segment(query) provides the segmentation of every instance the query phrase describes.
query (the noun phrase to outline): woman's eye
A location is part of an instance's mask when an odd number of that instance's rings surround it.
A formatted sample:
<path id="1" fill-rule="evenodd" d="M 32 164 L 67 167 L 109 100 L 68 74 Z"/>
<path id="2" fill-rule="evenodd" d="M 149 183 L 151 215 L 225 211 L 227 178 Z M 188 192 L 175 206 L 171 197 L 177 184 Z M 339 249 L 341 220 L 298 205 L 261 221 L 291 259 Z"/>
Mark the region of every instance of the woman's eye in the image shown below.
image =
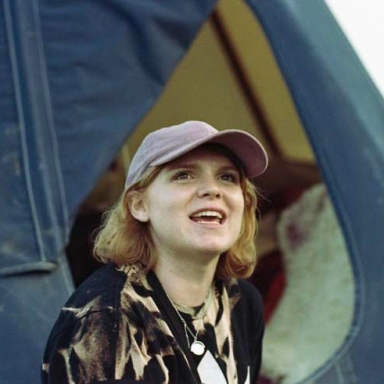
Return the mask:
<path id="1" fill-rule="evenodd" d="M 185 180 L 190 178 L 191 176 L 189 172 L 188 171 L 184 171 L 180 170 L 175 173 L 174 178 L 176 180 Z"/>
<path id="2" fill-rule="evenodd" d="M 238 179 L 239 178 L 236 175 L 232 174 L 227 173 L 229 174 L 223 174 L 221 177 L 222 180 L 227 181 L 233 183 L 237 183 Z"/>

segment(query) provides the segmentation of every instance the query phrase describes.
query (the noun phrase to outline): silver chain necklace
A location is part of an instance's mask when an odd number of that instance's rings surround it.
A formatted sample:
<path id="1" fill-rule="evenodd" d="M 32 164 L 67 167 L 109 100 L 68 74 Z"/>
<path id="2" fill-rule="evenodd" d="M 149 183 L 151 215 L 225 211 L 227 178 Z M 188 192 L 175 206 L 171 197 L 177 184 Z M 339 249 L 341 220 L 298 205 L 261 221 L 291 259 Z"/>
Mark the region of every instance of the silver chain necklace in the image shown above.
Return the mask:
<path id="1" fill-rule="evenodd" d="M 195 335 L 192 331 L 188 326 L 185 320 L 182 316 L 177 308 L 177 304 L 170 299 L 170 301 L 175 310 L 184 326 L 184 329 L 189 349 L 194 354 L 200 356 L 204 354 L 206 348 L 204 342 L 197 340 L 197 338 L 199 331 L 197 330 Z M 199 319 L 203 318 L 206 313 L 211 300 L 212 294 L 212 288 L 210 288 L 208 292 L 207 297 L 201 310 L 199 311 L 198 316 Z M 191 344 L 188 336 L 188 332 L 192 336 L 193 340 L 192 344 Z"/>

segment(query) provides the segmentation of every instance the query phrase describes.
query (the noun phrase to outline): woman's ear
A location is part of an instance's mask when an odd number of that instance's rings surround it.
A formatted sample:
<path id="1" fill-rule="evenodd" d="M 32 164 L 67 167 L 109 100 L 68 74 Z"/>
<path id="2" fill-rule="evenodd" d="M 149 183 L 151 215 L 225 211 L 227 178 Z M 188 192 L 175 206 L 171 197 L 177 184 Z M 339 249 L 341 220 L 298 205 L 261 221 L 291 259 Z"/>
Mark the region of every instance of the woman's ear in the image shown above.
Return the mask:
<path id="1" fill-rule="evenodd" d="M 149 221 L 149 216 L 145 202 L 144 198 L 144 194 L 136 191 L 129 193 L 128 200 L 128 206 L 131 213 L 134 218 L 139 221 L 144 223 Z"/>

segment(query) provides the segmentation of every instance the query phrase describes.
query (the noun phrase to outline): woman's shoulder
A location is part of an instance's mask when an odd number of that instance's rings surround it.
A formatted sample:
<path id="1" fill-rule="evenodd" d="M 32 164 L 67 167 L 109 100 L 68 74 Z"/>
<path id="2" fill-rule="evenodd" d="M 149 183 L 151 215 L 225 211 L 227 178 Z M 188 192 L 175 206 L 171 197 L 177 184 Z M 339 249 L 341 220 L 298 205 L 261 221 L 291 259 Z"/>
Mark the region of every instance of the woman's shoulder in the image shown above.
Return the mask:
<path id="1" fill-rule="evenodd" d="M 260 294 L 257 288 L 253 284 L 246 280 L 242 279 L 236 279 L 234 278 L 229 280 L 219 282 L 218 286 L 226 287 L 225 288 L 228 294 L 229 299 L 232 303 L 232 307 L 236 307 L 238 303 L 242 303 L 253 306 L 262 307 L 262 299 Z"/>
<path id="2" fill-rule="evenodd" d="M 127 284 L 128 277 L 126 273 L 118 268 L 115 264 L 110 263 L 98 269 L 83 282 L 72 294 L 62 308 L 55 326 L 56 330 L 60 330 L 61 328 L 70 326 L 94 313 L 110 313 L 119 311 L 121 304 L 121 292 Z"/>
<path id="3" fill-rule="evenodd" d="M 112 262 L 98 269 L 81 284 L 70 297 L 62 309 L 57 323 L 61 323 L 67 326 L 95 313 L 118 313 L 125 308 L 128 302 L 135 298 L 148 296 L 146 279 L 141 267 L 136 265 L 127 265 L 119 267 Z M 128 295 L 132 299 L 127 299 Z"/>
<path id="4" fill-rule="evenodd" d="M 229 296 L 233 298 L 236 297 L 235 305 L 233 307 L 232 315 L 236 317 L 252 319 L 255 321 L 260 322 L 263 316 L 263 304 L 261 296 L 257 288 L 253 284 L 246 280 L 242 279 L 233 279 L 230 285 L 229 292 Z"/>
<path id="5" fill-rule="evenodd" d="M 125 268 L 121 268 L 111 263 L 100 268 L 96 271 L 81 284 L 70 297 L 61 310 L 57 320 L 52 330 L 50 338 L 65 337 L 82 329 L 89 329 L 89 323 L 94 328 L 96 324 L 100 324 L 103 329 L 108 322 L 108 328 L 114 328 L 121 320 L 121 316 L 124 309 L 124 297 L 135 294 L 130 275 Z M 133 283 L 139 283 L 135 279 Z"/>
<path id="6" fill-rule="evenodd" d="M 119 301 L 120 293 L 127 281 L 127 275 L 116 267 L 116 265 L 111 263 L 100 268 L 91 275 L 78 287 L 65 304 L 64 308 L 72 308 L 74 309 L 87 308 L 87 310 L 102 310 L 106 308 L 118 308 L 120 304 Z"/>
<path id="7" fill-rule="evenodd" d="M 238 279 L 236 280 L 238 285 L 241 297 L 245 300 L 249 300 L 254 303 L 261 304 L 262 301 L 261 296 L 258 290 L 255 286 L 255 285 L 248 281 L 243 279 Z"/>

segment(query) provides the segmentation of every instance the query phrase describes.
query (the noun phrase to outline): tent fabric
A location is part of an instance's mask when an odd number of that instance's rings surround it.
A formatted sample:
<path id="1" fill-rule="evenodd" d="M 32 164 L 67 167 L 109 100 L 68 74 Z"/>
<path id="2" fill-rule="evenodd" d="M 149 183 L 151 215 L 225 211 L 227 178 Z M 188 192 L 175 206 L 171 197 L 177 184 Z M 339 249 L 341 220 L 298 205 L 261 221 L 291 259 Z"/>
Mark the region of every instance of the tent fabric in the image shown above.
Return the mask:
<path id="1" fill-rule="evenodd" d="M 381 272 L 383 263 L 384 203 L 384 101 L 327 7 L 322 0 L 282 0 L 266 1 L 248 0 L 247 2 L 260 22 L 271 45 L 315 153 L 317 162 L 332 199 L 348 248 L 356 285 L 354 321 L 347 338 L 336 354 L 304 382 L 331 384 L 336 383 L 381 383 L 384 379 L 384 369 L 380 359 L 384 352 L 382 319 L 384 315 L 381 294 L 384 290 L 384 279 Z"/>
<path id="2" fill-rule="evenodd" d="M 2 0 L 0 4 L 0 154 L 1 161 L 0 184 L 1 191 L 0 208 L 0 311 L 6 315 L 0 315 L 0 351 L 2 358 L 0 364 L 0 383 L 38 383 L 39 366 L 35 364 L 42 355 L 46 339 L 60 307 L 73 289 L 66 260 L 63 253 L 77 208 L 115 156 L 129 134 L 157 100 L 171 74 L 215 4 L 217 0 L 186 0 L 182 1 L 90 0 L 65 1 L 61 0 Z M 20 364 L 20 349 L 25 357 Z"/>
<path id="3" fill-rule="evenodd" d="M 132 0 L 97 1 L 4 0 L 1 4 L 2 53 L 1 70 L 2 79 L 0 112 L 1 136 L 0 142 L 3 164 L 0 180 L 3 190 L 0 242 L 2 251 L 0 275 L 29 270 L 50 270 L 65 245 L 76 209 L 87 195 L 133 129 L 157 99 L 173 69 L 188 47 L 197 31 L 212 9 L 216 1 L 185 1 L 181 2 L 148 0 L 142 3 Z"/>
<path id="4" fill-rule="evenodd" d="M 49 272 L 33 272 L 4 276 L 0 278 L 0 384 L 38 384 L 43 351 L 44 346 L 57 315 L 73 289 L 72 277 L 65 260 L 62 256 L 55 269 Z"/>

